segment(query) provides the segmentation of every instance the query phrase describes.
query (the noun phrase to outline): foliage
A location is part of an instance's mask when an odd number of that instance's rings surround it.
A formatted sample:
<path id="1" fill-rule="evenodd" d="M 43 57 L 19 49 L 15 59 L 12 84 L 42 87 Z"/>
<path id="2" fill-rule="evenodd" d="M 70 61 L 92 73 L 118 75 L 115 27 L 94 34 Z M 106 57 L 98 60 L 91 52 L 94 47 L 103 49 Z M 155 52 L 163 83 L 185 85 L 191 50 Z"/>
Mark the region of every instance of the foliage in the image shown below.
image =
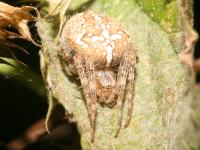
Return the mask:
<path id="1" fill-rule="evenodd" d="M 68 0 L 51 1 L 49 0 L 49 4 L 40 11 L 47 15 L 37 21 L 37 25 L 42 44 L 42 48 L 40 52 L 42 73 L 45 80 L 49 95 L 49 109 L 47 117 L 47 126 L 52 112 L 56 104 L 61 103 L 69 114 L 73 114 L 74 118 L 77 122 L 79 130 L 81 134 L 81 143 L 83 149 L 166 149 L 174 150 L 199 149 L 200 143 L 199 135 L 200 127 L 200 108 L 199 91 L 194 84 L 193 73 L 191 69 L 192 63 L 192 54 L 197 35 L 192 26 L 192 1 L 186 0 L 159 0 L 92 0 L 84 1 L 76 0 L 72 1 Z M 96 131 L 94 144 L 90 140 L 90 134 L 91 130 L 82 91 L 73 76 L 64 70 L 68 68 L 59 56 L 60 47 L 59 44 L 59 36 L 64 22 L 73 14 L 85 10 L 91 10 L 104 13 L 119 21 L 128 31 L 135 48 L 137 49 L 137 56 L 138 60 L 135 67 L 136 73 L 135 88 L 133 102 L 134 100 L 134 110 L 132 114 L 132 119 L 128 128 L 122 129 L 118 138 L 113 138 L 117 124 L 117 107 L 109 108 L 98 105 L 98 114 L 96 122 Z M 125 103 L 123 115 L 123 125 L 127 111 L 127 104 Z M 187 65 L 181 64 L 182 59 Z"/>

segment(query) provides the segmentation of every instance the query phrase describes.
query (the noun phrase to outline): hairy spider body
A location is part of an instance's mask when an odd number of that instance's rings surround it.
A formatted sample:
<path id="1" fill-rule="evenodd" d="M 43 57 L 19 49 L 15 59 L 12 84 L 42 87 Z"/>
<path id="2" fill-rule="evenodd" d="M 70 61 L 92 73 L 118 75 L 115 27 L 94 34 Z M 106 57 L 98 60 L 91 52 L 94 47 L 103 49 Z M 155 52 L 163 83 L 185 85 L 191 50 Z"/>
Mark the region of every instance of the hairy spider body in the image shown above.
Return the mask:
<path id="1" fill-rule="evenodd" d="M 134 79 L 134 71 L 133 66 L 135 63 L 135 52 L 129 39 L 129 35 L 128 35 L 123 27 L 118 23 L 112 20 L 108 16 L 88 11 L 89 12 L 80 13 L 72 17 L 64 26 L 61 37 L 62 53 L 66 61 L 68 61 L 72 72 L 73 72 L 79 75 L 85 98 L 90 122 L 92 129 L 92 142 L 94 137 L 95 123 L 97 112 L 97 102 L 108 104 L 116 104 L 119 109 L 118 118 L 118 125 L 115 136 L 116 138 L 118 135 L 121 127 L 122 115 L 123 101 L 125 93 L 125 88 L 127 87 L 127 95 L 129 103 L 128 112 L 127 118 L 125 126 L 127 127 L 129 123 L 131 117 L 133 101 L 132 99 Z"/>

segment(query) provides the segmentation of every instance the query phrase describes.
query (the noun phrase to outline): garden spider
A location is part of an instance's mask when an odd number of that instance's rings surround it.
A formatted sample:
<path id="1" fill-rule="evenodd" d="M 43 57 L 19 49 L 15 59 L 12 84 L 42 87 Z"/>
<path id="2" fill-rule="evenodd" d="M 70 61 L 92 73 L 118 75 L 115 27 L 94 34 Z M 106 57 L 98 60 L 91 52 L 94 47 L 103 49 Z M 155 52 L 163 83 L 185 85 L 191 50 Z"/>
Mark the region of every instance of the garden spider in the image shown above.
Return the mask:
<path id="1" fill-rule="evenodd" d="M 79 76 L 81 84 L 84 94 L 86 102 L 89 119 L 92 130 L 92 142 L 94 138 L 95 125 L 95 121 L 97 114 L 97 102 L 104 104 L 113 106 L 116 104 L 119 110 L 118 115 L 118 125 L 116 130 L 115 137 L 117 137 L 121 128 L 123 104 L 124 101 L 125 89 L 127 90 L 128 110 L 125 126 L 126 128 L 128 126 L 132 115 L 133 99 L 132 100 L 134 81 L 134 65 L 136 61 L 135 49 L 133 47 L 128 35 L 123 27 L 118 23 L 114 21 L 109 17 L 105 15 L 95 13 L 91 11 L 87 11 L 76 15 L 69 19 L 69 20 L 64 26 L 61 37 L 62 54 L 67 62 L 68 60 L 69 67 L 71 71 Z"/>

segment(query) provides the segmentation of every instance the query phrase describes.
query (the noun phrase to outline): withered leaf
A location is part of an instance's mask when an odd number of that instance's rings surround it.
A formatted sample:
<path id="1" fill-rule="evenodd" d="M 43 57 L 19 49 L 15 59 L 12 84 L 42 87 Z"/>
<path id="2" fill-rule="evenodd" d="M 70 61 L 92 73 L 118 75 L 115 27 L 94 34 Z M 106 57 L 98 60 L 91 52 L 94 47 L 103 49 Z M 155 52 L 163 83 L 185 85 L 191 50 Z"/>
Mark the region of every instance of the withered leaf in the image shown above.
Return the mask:
<path id="1" fill-rule="evenodd" d="M 22 38 L 32 42 L 33 43 L 37 45 L 39 44 L 35 43 L 31 36 L 27 23 L 30 21 L 36 21 L 39 17 L 39 13 L 37 9 L 33 7 L 28 6 L 18 7 L 11 6 L 2 2 L 0 2 L 0 39 L 0 43 L 5 42 L 6 42 L 7 39 L 16 38 Z M 18 33 L 6 30 L 6 28 L 10 28 L 11 27 L 17 30 Z M 36 17 L 31 14 L 31 11 L 33 11 L 36 13 Z"/>

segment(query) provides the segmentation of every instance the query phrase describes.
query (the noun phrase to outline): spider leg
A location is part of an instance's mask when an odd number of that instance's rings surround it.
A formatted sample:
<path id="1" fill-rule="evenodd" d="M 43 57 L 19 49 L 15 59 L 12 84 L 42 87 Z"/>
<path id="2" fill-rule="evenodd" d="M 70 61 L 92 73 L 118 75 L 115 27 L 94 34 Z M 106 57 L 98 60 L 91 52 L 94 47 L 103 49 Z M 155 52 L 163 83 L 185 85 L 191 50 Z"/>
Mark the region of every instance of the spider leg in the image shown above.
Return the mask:
<path id="1" fill-rule="evenodd" d="M 85 98 L 86 102 L 89 119 L 91 128 L 92 128 L 91 137 L 92 143 L 94 139 L 95 126 L 95 123 L 97 111 L 96 104 L 96 88 L 95 81 L 94 66 L 93 61 L 87 61 L 80 56 L 78 55 L 76 56 L 74 56 L 74 60 L 76 68 L 77 71 L 80 79 L 81 83 Z"/>
<path id="2" fill-rule="evenodd" d="M 92 143 L 94 139 L 95 128 L 95 124 L 97 112 L 96 103 L 97 99 L 96 92 L 95 74 L 94 69 L 94 64 L 92 60 L 91 59 L 87 59 L 90 61 L 86 61 L 86 72 L 88 75 L 89 84 L 87 85 L 89 89 L 90 102 L 89 104 L 90 114 L 90 118 L 92 131 L 91 135 L 92 139 Z"/>
<path id="3" fill-rule="evenodd" d="M 88 85 L 88 81 L 86 72 L 85 63 L 83 58 L 77 55 L 77 56 L 74 57 L 74 60 L 77 72 L 78 72 L 79 78 L 81 82 L 81 86 L 83 90 L 86 101 L 87 107 L 89 106 L 90 102 L 89 94 L 88 90 L 89 92 Z M 88 111 L 89 115 L 89 120 L 90 118 L 90 114 Z"/>
<path id="4" fill-rule="evenodd" d="M 114 90 L 117 91 L 118 99 L 117 99 L 118 115 L 118 123 L 115 135 L 115 137 L 117 137 L 121 128 L 122 120 L 123 103 L 124 95 L 124 91 L 126 84 L 126 79 L 128 74 L 128 70 L 130 66 L 130 58 L 128 57 L 124 57 L 121 64 L 120 64 L 117 77 L 117 81 L 116 86 Z"/>
<path id="5" fill-rule="evenodd" d="M 128 79 L 128 86 L 127 84 L 128 94 L 128 112 L 125 125 L 126 128 L 129 124 L 131 118 L 133 103 L 132 98 L 134 79 L 134 70 L 133 65 L 134 65 L 136 60 L 135 56 L 135 51 L 132 47 L 132 45 L 131 43 L 127 53 L 126 52 L 121 63 L 119 67 L 117 78 L 116 86 L 114 90 L 116 92 L 117 92 L 118 97 L 117 101 L 118 113 L 118 125 L 116 130 L 115 137 L 117 137 L 121 128 L 122 122 L 122 120 L 123 104 L 125 85 L 126 87 L 126 82 Z"/>
<path id="6" fill-rule="evenodd" d="M 133 106 L 133 101 L 132 97 L 133 98 L 134 82 L 134 70 L 133 66 L 131 66 L 129 72 L 128 79 L 127 92 L 128 108 L 127 116 L 125 124 L 125 128 L 128 127 L 129 123 L 131 119 L 132 112 Z"/>

